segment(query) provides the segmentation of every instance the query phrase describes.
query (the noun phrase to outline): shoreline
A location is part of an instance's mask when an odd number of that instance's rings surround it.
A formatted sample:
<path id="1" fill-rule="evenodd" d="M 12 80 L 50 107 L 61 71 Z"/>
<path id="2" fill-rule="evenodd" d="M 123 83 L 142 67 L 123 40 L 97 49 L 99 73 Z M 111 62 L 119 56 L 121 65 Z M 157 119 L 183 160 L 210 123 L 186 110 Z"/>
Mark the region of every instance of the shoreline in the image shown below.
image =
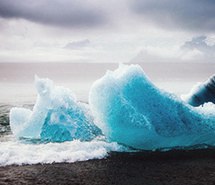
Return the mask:
<path id="1" fill-rule="evenodd" d="M 71 163 L 38 164 L 34 165 L 28 165 L 18 166 L 14 165 L 10 166 L 0 167 L 0 185 L 11 184 L 80 184 L 78 185 L 87 184 L 95 185 L 120 184 L 127 185 L 138 184 L 147 185 L 154 184 L 158 185 L 162 184 L 175 185 L 187 184 L 191 185 L 196 184 L 205 184 L 209 185 L 215 183 L 215 149 L 210 148 L 206 149 L 184 150 L 174 150 L 162 152 L 158 151 L 150 152 L 152 151 L 133 152 L 129 153 L 125 152 L 111 152 L 107 158 Z"/>

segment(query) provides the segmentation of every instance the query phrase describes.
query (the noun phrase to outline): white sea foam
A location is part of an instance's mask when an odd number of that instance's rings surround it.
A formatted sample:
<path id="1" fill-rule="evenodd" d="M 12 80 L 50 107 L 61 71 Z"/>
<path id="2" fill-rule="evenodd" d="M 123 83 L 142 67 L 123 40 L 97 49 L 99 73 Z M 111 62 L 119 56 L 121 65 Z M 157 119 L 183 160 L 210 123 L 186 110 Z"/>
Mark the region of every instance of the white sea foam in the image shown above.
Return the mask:
<path id="1" fill-rule="evenodd" d="M 42 164 L 48 163 L 65 162 L 69 163 L 79 161 L 84 161 L 92 159 L 100 159 L 106 157 L 110 151 L 120 151 L 124 148 L 116 143 L 108 143 L 104 141 L 100 140 L 94 140 L 90 142 L 81 142 L 77 140 L 61 143 L 31 144 L 19 140 L 13 139 L 9 141 L 0 142 L 0 166 L 12 165 L 35 164 L 41 163 Z"/>

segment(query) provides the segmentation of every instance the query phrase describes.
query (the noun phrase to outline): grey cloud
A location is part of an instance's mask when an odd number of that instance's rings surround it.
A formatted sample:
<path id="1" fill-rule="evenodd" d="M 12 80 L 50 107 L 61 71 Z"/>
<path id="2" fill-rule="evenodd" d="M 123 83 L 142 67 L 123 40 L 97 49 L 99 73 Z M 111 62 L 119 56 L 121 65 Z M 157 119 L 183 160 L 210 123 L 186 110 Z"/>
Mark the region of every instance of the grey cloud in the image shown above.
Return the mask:
<path id="1" fill-rule="evenodd" d="M 146 49 L 141 50 L 130 62 L 132 63 L 151 62 L 179 62 L 185 61 L 194 62 L 215 62 L 215 44 L 214 42 L 209 44 L 208 42 L 211 38 L 206 37 L 208 36 L 200 35 L 200 36 L 194 37 L 190 40 L 185 42 L 184 43 L 179 49 L 174 52 L 174 55 L 161 55 L 159 54 L 163 51 L 161 50 L 158 54 L 155 49 L 155 51 L 151 50 L 150 52 Z M 171 50 L 168 52 L 171 53 Z"/>
<path id="2" fill-rule="evenodd" d="M 16 0 L 0 0 L 0 17 L 5 18 L 20 18 L 39 23 L 64 27 L 92 27 L 101 25 L 105 24 L 107 20 L 105 15 L 96 5 L 93 1 L 65 0 L 20 0 L 22 1 Z"/>
<path id="3" fill-rule="evenodd" d="M 191 39 L 193 40 L 187 41 L 183 44 L 181 48 L 184 49 L 197 49 L 201 51 L 211 51 L 215 50 L 215 45 L 208 45 L 206 41 L 207 37 L 205 36 L 197 36 L 199 37 L 195 37 Z"/>
<path id="4" fill-rule="evenodd" d="M 138 52 L 136 56 L 129 61 L 131 63 L 140 63 L 145 62 L 143 63 L 154 62 L 169 62 L 170 60 L 171 59 L 163 58 L 162 58 L 158 56 L 148 53 L 147 50 L 144 49 L 142 50 L 139 52 Z"/>
<path id="5" fill-rule="evenodd" d="M 64 48 L 69 49 L 75 49 L 73 50 L 84 48 L 89 46 L 90 45 L 90 41 L 87 39 L 83 40 L 77 41 L 67 43 Z"/>
<path id="6" fill-rule="evenodd" d="M 184 52 L 188 52 L 192 50 L 197 50 L 203 54 L 204 54 L 204 57 L 208 59 L 214 60 L 215 58 L 215 44 L 209 45 L 208 45 L 207 41 L 206 43 L 207 37 L 205 36 L 197 36 L 199 37 L 195 37 L 191 39 L 193 40 L 187 41 L 181 46 L 181 50 L 186 51 Z"/>
<path id="7" fill-rule="evenodd" d="M 213 0 L 156 0 L 136 0 L 131 3 L 132 11 L 136 13 L 137 15 L 141 15 L 145 21 L 148 21 L 165 28 L 169 28 L 184 29 L 195 31 L 200 31 L 213 32 L 215 28 L 215 1 Z"/>

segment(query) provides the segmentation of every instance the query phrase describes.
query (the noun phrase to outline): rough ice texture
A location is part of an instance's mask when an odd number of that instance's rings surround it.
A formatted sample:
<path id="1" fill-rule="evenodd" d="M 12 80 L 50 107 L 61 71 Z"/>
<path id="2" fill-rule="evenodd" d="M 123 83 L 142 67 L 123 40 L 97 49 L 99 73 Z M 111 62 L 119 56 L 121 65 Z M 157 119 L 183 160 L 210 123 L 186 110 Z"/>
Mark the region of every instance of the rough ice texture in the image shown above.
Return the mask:
<path id="1" fill-rule="evenodd" d="M 89 101 L 93 114 L 97 118 L 96 125 L 100 128 L 110 141 L 115 141 L 135 148 L 151 150 L 161 148 L 181 146 L 191 146 L 199 144 L 215 145 L 215 106 L 211 104 L 202 108 L 195 108 L 189 105 L 174 95 L 159 89 L 147 78 L 140 66 L 136 65 L 127 66 L 123 65 L 114 71 L 108 71 L 105 76 L 95 82 L 90 90 Z"/>
<path id="2" fill-rule="evenodd" d="M 62 87 L 54 86 L 52 81 L 48 79 L 40 79 L 37 77 L 35 77 L 35 84 L 38 94 L 37 99 L 32 111 L 24 108 L 12 108 L 10 112 L 10 126 L 13 133 L 16 137 L 33 138 L 33 139 L 38 138 L 45 141 L 52 141 L 56 142 L 69 141 L 76 139 L 83 141 L 91 140 L 97 136 L 101 134 L 101 130 L 93 123 L 92 119 L 87 112 L 87 109 L 77 101 L 74 95 L 67 89 Z"/>

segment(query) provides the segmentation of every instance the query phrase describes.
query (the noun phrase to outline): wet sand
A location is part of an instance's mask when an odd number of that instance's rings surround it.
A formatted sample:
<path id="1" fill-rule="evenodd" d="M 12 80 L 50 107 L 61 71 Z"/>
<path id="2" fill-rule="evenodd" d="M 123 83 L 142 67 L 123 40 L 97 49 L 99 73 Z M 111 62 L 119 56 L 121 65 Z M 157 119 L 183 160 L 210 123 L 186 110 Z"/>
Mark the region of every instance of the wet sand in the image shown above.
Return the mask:
<path id="1" fill-rule="evenodd" d="M 68 163 L 47 164 L 41 165 L 42 164 L 35 165 L 13 166 L 0 167 L 0 184 L 47 184 L 53 185 L 56 184 L 69 184 L 80 185 L 84 184 L 97 185 L 107 185 L 111 184 L 116 185 L 120 184 L 127 185 L 165 185 L 191 185 L 195 184 L 210 185 L 215 184 L 215 149 L 202 149 L 200 150 L 176 150 L 164 152 L 148 152 L 126 153 L 111 153 L 106 159 L 85 161 L 68 164 Z"/>

